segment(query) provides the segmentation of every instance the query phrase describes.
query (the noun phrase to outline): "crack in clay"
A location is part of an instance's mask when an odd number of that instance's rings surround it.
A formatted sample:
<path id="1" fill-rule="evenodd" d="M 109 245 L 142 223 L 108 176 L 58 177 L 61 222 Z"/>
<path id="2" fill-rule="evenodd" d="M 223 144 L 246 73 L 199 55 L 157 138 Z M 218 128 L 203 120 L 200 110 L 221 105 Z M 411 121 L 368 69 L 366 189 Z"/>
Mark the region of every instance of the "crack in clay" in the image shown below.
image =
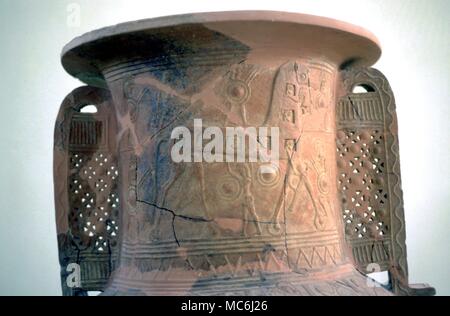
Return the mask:
<path id="1" fill-rule="evenodd" d="M 157 205 L 153 203 L 147 201 L 136 199 L 136 202 L 145 204 L 153 207 L 159 210 L 167 212 L 172 215 L 172 228 L 174 236 L 175 241 L 179 247 L 181 246 L 180 242 L 177 236 L 175 226 L 175 219 L 178 218 L 188 221 L 200 223 L 216 223 L 215 219 L 210 220 L 200 217 L 192 217 L 178 214 L 174 211 L 170 209 L 163 207 Z M 272 225 L 277 223 L 276 222 L 270 221 L 250 220 L 238 219 L 245 223 L 253 223 L 268 224 Z M 287 237 L 285 233 L 285 242 L 287 248 Z"/>
<path id="2" fill-rule="evenodd" d="M 175 218 L 178 217 L 185 220 L 197 222 L 202 222 L 211 223 L 216 221 L 214 220 L 209 220 L 205 218 L 199 217 L 193 217 L 182 215 L 177 214 L 176 212 L 167 208 L 161 207 L 153 203 L 147 202 L 149 201 L 139 200 L 135 200 L 139 203 L 142 203 L 147 205 L 152 206 L 160 210 L 166 211 L 172 214 Z M 271 224 L 275 224 L 278 222 L 268 221 L 252 220 L 238 219 L 243 222 L 250 223 Z"/>
<path id="3" fill-rule="evenodd" d="M 208 220 L 201 218 L 190 217 L 188 216 L 176 214 L 174 211 L 167 208 L 161 207 L 153 203 L 146 201 L 141 200 L 137 200 L 138 203 L 142 203 L 148 205 L 163 211 L 170 213 L 172 216 L 172 228 L 175 241 L 177 244 L 179 248 L 181 245 L 177 236 L 175 225 L 175 220 L 177 217 L 182 219 L 184 220 L 196 222 L 211 222 L 211 220 Z"/>
<path id="4" fill-rule="evenodd" d="M 286 195 L 286 188 L 288 176 L 288 170 L 287 170 L 284 181 L 283 188 L 283 210 L 284 224 L 285 228 L 284 231 L 284 240 L 286 252 L 288 268 L 292 271 L 294 271 L 291 266 L 289 258 L 288 242 L 287 239 L 288 238 L 287 233 L 287 226 L 286 205 L 286 201 L 285 203 Z M 293 151 L 290 156 L 289 154 L 288 156 L 289 164 L 290 168 L 294 168 L 293 164 L 292 163 L 293 156 L 295 155 L 295 151 Z M 303 127 L 302 129 L 299 136 L 295 142 L 294 148 L 298 148 L 298 144 L 300 141 L 304 131 Z"/>
<path id="5" fill-rule="evenodd" d="M 290 263 L 289 256 L 288 244 L 287 239 L 287 226 L 286 207 L 286 194 L 287 174 L 285 176 L 283 188 L 283 208 L 284 226 L 285 226 L 284 233 L 284 242 L 286 251 L 287 263 L 289 269 L 292 270 Z"/>
<path id="6" fill-rule="evenodd" d="M 137 202 L 149 205 L 150 206 L 152 206 L 160 210 L 165 211 L 171 213 L 174 218 L 180 217 L 179 218 L 189 221 L 200 222 L 213 222 L 213 220 L 209 220 L 204 218 L 198 217 L 193 217 L 182 215 L 177 214 L 176 212 L 170 209 L 156 205 L 156 204 L 141 200 L 137 200 Z"/>
<path id="7" fill-rule="evenodd" d="M 175 241 L 177 244 L 179 248 L 181 246 L 177 236 L 175 225 L 175 221 L 176 217 L 177 216 L 173 215 L 172 220 L 172 228 L 174 236 Z"/>
<path id="8" fill-rule="evenodd" d="M 359 120 L 362 120 L 361 114 L 359 112 L 353 101 L 350 96 L 348 98 L 352 107 L 352 108 L 356 114 Z"/>

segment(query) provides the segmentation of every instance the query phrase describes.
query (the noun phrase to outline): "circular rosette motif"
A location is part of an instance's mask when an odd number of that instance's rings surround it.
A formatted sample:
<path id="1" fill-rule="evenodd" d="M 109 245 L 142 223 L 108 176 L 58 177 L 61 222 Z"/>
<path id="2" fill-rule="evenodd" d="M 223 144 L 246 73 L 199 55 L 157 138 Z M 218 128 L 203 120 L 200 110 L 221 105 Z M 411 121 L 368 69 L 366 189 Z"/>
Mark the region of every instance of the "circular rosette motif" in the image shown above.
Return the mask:
<path id="1" fill-rule="evenodd" d="M 322 173 L 320 174 L 319 174 L 317 182 L 318 184 L 319 191 L 323 194 L 325 194 L 325 195 L 329 193 L 329 185 L 327 179 L 328 175 L 326 173 Z"/>
<path id="2" fill-rule="evenodd" d="M 250 90 L 247 84 L 244 82 L 240 80 L 231 80 L 226 87 L 226 98 L 227 96 L 229 102 L 234 103 L 240 104 L 245 103 L 248 99 L 250 95 Z"/>
<path id="3" fill-rule="evenodd" d="M 239 198 L 240 194 L 241 196 L 242 188 L 240 182 L 235 178 L 231 176 L 221 176 L 216 186 L 216 191 L 219 197 L 224 200 L 229 201 L 233 201 Z"/>
<path id="4" fill-rule="evenodd" d="M 257 175 L 257 179 L 258 183 L 264 186 L 269 186 L 271 187 L 276 185 L 279 183 L 281 176 L 279 168 L 275 166 L 261 166 L 258 168 Z"/>

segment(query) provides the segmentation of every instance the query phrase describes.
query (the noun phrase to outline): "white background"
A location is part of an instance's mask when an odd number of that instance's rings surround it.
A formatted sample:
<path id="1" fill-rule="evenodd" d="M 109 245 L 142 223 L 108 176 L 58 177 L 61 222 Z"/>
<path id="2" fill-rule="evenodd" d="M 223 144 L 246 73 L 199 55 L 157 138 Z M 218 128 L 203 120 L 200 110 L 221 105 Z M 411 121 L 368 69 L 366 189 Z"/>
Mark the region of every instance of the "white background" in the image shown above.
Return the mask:
<path id="1" fill-rule="evenodd" d="M 76 1 L 54 0 L 0 0 L 0 90 L 1 105 L 0 118 L 0 295 L 60 295 L 59 271 L 54 214 L 52 168 L 53 127 L 59 106 L 66 94 L 81 84 L 64 72 L 59 61 L 59 55 L 63 46 L 75 36 L 94 29 L 125 21 L 173 14 L 206 11 L 265 9 L 307 13 L 339 19 L 363 26 L 377 35 L 383 47 L 383 55 L 376 65 L 388 78 L 396 96 L 399 124 L 401 163 L 407 226 L 408 257 L 411 282 L 428 282 L 436 287 L 439 294 L 450 294 L 450 206 L 449 164 L 450 148 L 449 108 L 450 48 L 450 1 L 429 0 L 403 1 L 390 0 L 342 1 L 332 0 L 260 1 L 183 1 L 83 0 Z M 67 5 L 75 2 L 81 7 L 81 24 L 76 28 L 67 23 L 68 16 Z"/>

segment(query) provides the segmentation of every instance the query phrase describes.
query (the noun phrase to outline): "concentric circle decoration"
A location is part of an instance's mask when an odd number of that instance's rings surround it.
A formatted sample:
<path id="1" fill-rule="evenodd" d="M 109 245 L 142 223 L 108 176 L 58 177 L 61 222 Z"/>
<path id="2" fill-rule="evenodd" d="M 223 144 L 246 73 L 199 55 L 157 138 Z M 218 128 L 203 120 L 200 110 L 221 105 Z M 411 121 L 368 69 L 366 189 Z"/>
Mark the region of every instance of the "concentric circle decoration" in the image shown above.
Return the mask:
<path id="1" fill-rule="evenodd" d="M 230 176 L 222 176 L 218 179 L 216 187 L 216 191 L 219 197 L 220 198 L 224 200 L 231 201 L 238 199 L 241 194 L 242 190 L 242 188 L 240 182 L 236 179 Z"/>
<path id="2" fill-rule="evenodd" d="M 233 103 L 237 103 L 241 104 L 247 101 L 250 95 L 250 90 L 248 86 L 245 82 L 238 80 L 233 80 L 227 85 L 226 90 L 226 94 L 229 101 Z"/>
<path id="3" fill-rule="evenodd" d="M 318 180 L 317 180 L 319 191 L 323 194 L 328 194 L 329 192 L 329 185 L 327 179 L 327 175 L 326 173 L 322 173 L 318 176 Z"/>
<path id="4" fill-rule="evenodd" d="M 274 186 L 280 181 L 281 175 L 278 167 L 274 165 L 270 165 L 268 166 L 260 166 L 260 168 L 258 168 L 257 175 L 257 180 L 261 185 L 266 186 Z"/>

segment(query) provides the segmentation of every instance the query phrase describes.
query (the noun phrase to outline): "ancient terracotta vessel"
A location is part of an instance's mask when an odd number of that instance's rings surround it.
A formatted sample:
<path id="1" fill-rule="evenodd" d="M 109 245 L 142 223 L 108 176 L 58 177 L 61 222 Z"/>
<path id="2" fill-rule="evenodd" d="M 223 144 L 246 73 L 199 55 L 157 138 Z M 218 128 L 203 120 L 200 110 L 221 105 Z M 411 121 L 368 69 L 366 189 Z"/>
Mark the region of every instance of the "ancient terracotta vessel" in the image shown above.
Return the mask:
<path id="1" fill-rule="evenodd" d="M 63 103 L 57 121 L 55 133 L 55 196 L 62 282 L 65 295 L 84 295 L 87 291 L 100 290 L 109 295 L 392 295 L 433 294 L 433 288 L 408 286 L 405 238 L 394 99 L 388 83 L 381 73 L 369 67 L 381 56 L 380 46 L 374 35 L 358 27 L 330 19 L 291 13 L 250 11 L 196 14 L 160 18 L 122 24 L 92 32 L 75 39 L 64 48 L 61 61 L 67 72 L 89 85 L 73 91 Z M 210 126 L 225 132 L 227 127 L 276 127 L 279 131 L 278 164 L 267 173 L 261 167 L 268 162 L 249 161 L 246 153 L 244 161 L 210 162 L 193 158 L 192 162 L 174 162 L 172 152 L 176 142 L 171 135 L 179 125 L 193 132 L 195 119 L 202 121 L 202 132 Z M 382 288 L 363 274 L 376 271 L 390 271 L 390 288 Z M 91 103 L 97 107 L 97 113 L 84 113 L 83 108 Z M 80 282 L 66 282 L 78 270 Z M 203 140 L 192 156 L 202 152 L 207 141 Z M 367 93 L 353 93 L 354 86 L 363 86 Z M 261 141 L 269 147 L 271 135 Z"/>

